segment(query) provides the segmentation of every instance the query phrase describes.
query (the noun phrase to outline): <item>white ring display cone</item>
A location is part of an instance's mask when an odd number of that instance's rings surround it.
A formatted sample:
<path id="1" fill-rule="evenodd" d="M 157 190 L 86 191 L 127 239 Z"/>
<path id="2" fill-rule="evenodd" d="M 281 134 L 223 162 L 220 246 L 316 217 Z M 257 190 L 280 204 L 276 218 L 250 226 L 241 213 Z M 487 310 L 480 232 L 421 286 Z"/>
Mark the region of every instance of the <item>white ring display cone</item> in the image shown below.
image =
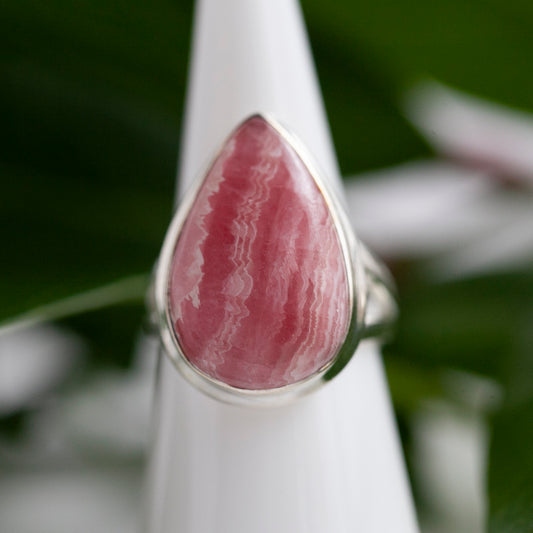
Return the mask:
<path id="1" fill-rule="evenodd" d="M 185 381 L 166 356 L 162 358 L 159 373 L 146 517 L 147 533 L 416 533 L 418 529 L 387 387 L 377 345 L 365 342 L 342 373 L 319 391 L 288 406 L 268 409 L 234 407 L 212 400 Z M 304 142 L 342 198 L 342 187 L 300 9 L 295 0 L 201 0 L 197 5 L 179 180 L 180 191 L 188 187 L 203 169 L 225 137 L 240 121 L 257 111 L 269 113 L 286 125 Z"/>

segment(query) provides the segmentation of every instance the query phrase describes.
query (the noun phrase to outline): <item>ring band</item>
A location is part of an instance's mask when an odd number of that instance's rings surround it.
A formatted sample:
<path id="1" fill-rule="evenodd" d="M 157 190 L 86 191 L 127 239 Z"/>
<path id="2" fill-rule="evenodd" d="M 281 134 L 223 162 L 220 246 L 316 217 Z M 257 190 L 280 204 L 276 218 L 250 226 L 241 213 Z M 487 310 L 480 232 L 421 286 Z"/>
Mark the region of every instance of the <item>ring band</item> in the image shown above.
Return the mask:
<path id="1" fill-rule="evenodd" d="M 284 403 L 309 392 L 338 374 L 351 358 L 362 338 L 380 337 L 391 329 L 397 314 L 394 284 L 386 268 L 358 241 L 338 200 L 328 189 L 308 154 L 299 141 L 275 120 L 261 113 L 246 119 L 231 133 L 205 174 L 187 194 L 171 222 L 155 269 L 150 295 L 151 321 L 158 332 L 165 352 L 187 380 L 212 397 L 230 403 L 245 405 L 275 405 Z"/>

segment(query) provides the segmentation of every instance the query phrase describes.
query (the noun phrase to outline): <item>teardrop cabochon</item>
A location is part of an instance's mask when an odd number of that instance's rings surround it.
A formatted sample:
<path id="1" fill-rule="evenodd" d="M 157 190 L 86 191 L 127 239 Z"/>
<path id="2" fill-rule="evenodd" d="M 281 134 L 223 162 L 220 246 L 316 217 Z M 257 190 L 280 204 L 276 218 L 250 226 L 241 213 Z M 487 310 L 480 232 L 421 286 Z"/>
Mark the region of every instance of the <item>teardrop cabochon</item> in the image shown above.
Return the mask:
<path id="1" fill-rule="evenodd" d="M 365 297 L 364 276 L 351 254 L 357 253 L 357 243 L 343 212 L 324 186 L 302 147 L 275 121 L 262 115 L 254 115 L 240 124 L 231 134 L 201 180 L 187 195 L 177 212 L 167 233 L 157 270 L 155 293 L 156 307 L 163 323 L 162 340 L 167 351 L 182 373 L 208 394 L 233 403 L 232 393 L 249 398 L 269 397 L 268 405 L 280 397 L 297 395 L 311 389 L 335 363 L 344 365 L 356 349 Z"/>

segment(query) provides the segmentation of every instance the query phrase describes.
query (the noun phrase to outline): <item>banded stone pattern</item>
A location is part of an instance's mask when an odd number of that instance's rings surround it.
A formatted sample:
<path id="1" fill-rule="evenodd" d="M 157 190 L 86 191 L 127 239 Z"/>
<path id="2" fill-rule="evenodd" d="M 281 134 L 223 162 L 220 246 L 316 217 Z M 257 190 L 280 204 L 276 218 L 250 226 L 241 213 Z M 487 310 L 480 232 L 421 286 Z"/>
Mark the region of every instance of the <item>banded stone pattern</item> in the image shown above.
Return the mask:
<path id="1" fill-rule="evenodd" d="M 180 233 L 171 266 L 168 292 L 170 313 L 177 338 L 184 354 L 193 365 L 212 378 L 241 389 L 272 389 L 300 381 L 314 374 L 333 358 L 342 344 L 349 326 L 350 312 L 347 276 L 339 239 L 330 214 L 322 196 L 304 164 L 284 138 L 263 118 L 255 116 L 242 124 L 229 139 L 208 173 Z"/>

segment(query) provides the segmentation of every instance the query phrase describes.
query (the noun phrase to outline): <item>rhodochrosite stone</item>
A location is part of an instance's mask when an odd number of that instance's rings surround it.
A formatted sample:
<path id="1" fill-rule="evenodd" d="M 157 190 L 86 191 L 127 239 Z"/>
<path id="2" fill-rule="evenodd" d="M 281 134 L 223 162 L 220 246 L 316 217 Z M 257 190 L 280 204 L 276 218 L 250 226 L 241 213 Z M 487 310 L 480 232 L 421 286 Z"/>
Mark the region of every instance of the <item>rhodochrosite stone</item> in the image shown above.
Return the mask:
<path id="1" fill-rule="evenodd" d="M 306 167 L 294 150 L 266 120 L 257 116 L 249 119 L 236 130 L 209 171 L 181 231 L 172 260 L 169 285 L 169 306 L 174 329 L 183 353 L 192 364 L 209 376 L 232 386 L 244 389 L 271 389 L 294 383 L 310 376 L 330 362 L 342 345 L 350 320 L 348 284 L 343 256 L 333 221 L 323 197 Z"/>

